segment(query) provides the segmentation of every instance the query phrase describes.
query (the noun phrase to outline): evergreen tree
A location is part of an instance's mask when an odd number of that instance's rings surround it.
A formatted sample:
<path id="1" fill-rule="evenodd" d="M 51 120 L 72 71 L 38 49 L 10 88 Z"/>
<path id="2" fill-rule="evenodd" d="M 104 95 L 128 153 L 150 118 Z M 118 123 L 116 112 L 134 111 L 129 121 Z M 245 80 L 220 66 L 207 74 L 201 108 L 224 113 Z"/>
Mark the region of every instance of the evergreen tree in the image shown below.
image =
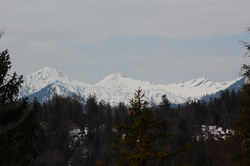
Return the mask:
<path id="1" fill-rule="evenodd" d="M 250 65 L 246 64 L 245 64 L 241 67 L 244 71 L 243 77 L 244 75 L 247 79 L 247 81 L 243 87 L 241 91 L 241 109 L 239 114 L 238 115 L 236 125 L 235 137 L 234 137 L 239 144 L 239 151 L 240 152 L 235 155 L 236 165 L 246 166 L 250 166 Z M 243 42 L 244 45 L 247 49 L 247 53 L 249 57 L 250 55 L 250 44 L 246 42 Z M 250 33 L 250 28 L 249 31 Z"/>
<path id="2" fill-rule="evenodd" d="M 101 148 L 100 137 L 101 132 L 100 128 L 102 123 L 101 114 L 100 110 L 99 110 L 97 101 L 95 96 L 90 95 L 86 102 L 87 118 L 87 124 L 88 130 L 86 142 L 87 146 L 88 154 L 86 161 L 87 159 L 87 164 L 85 165 L 94 165 L 98 159 L 100 155 Z"/>
<path id="3" fill-rule="evenodd" d="M 2 109 L 6 108 L 7 105 L 15 100 L 18 94 L 19 90 L 20 86 L 21 88 L 21 84 L 23 81 L 23 76 L 17 76 L 17 74 L 15 72 L 12 76 L 8 74 L 9 69 L 10 71 L 11 66 L 10 57 L 8 51 L 9 50 L 5 50 L 0 53 L 0 103 L 3 108 Z"/>
<path id="4" fill-rule="evenodd" d="M 12 76 L 8 72 L 11 67 L 10 57 L 7 49 L 0 53 L 0 144 L 0 157 L 1 165 L 27 165 L 32 157 L 35 153 L 34 143 L 36 140 L 36 128 L 37 130 L 36 115 L 35 108 L 30 105 L 26 99 L 19 101 L 16 100 L 18 95 L 19 89 L 23 80 L 23 76 L 18 76 L 15 72 Z"/>
<path id="5" fill-rule="evenodd" d="M 140 88 L 136 92 L 134 98 L 130 102 L 132 107 L 130 108 L 129 113 L 130 117 L 134 119 L 134 123 L 131 125 L 117 123 L 116 130 L 117 135 L 113 142 L 112 147 L 112 154 L 116 156 L 116 165 L 122 165 L 143 166 L 152 164 L 157 165 L 162 165 L 162 161 L 167 158 L 171 158 L 177 155 L 179 152 L 174 152 L 170 146 L 162 147 L 164 140 L 170 136 L 166 134 L 164 129 L 166 124 L 168 122 L 166 118 L 157 115 L 149 109 L 147 102 L 143 100 L 144 94 Z"/>

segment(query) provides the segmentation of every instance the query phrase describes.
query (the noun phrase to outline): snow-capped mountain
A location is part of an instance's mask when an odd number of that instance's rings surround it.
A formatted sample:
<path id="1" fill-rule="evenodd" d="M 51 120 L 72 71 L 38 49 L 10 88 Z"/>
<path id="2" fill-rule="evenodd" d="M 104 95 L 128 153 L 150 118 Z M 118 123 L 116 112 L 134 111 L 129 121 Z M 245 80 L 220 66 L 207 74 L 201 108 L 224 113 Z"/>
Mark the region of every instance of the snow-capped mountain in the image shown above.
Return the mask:
<path id="1" fill-rule="evenodd" d="M 162 84 L 155 85 L 147 81 L 142 81 L 122 76 L 120 73 L 114 73 L 109 75 L 96 84 L 89 84 L 78 81 L 73 79 L 62 72 L 50 67 L 45 67 L 38 71 L 25 78 L 19 96 L 22 97 L 28 97 L 32 100 L 36 96 L 40 102 L 45 101 L 49 99 L 56 93 L 56 94 L 65 96 L 70 95 L 70 96 L 74 95 L 79 96 L 85 99 L 90 95 L 96 95 L 98 101 L 103 100 L 110 103 L 111 105 L 115 105 L 122 102 L 129 104 L 129 100 L 133 97 L 135 89 L 141 88 L 145 93 L 146 97 L 145 99 L 149 102 L 160 103 L 162 95 L 166 95 L 170 102 L 177 104 L 184 103 L 189 100 L 199 99 L 206 95 L 210 95 L 215 94 L 222 90 L 229 88 L 231 90 L 233 89 L 238 90 L 244 83 L 244 78 L 239 78 L 235 80 L 231 81 L 221 82 L 216 82 L 210 81 L 204 78 L 200 78 L 188 81 L 169 84 L 164 85 Z"/>

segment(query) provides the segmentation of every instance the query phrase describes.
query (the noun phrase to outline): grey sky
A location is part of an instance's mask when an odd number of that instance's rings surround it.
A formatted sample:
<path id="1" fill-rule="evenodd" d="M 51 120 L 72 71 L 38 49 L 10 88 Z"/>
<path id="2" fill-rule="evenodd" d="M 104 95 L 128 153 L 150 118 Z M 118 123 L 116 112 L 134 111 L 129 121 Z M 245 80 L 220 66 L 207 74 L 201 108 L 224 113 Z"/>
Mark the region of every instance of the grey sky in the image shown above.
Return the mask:
<path id="1" fill-rule="evenodd" d="M 13 69 L 22 74 L 27 75 L 45 66 L 54 67 L 81 81 L 93 83 L 98 81 L 108 74 L 115 72 L 120 72 L 124 75 L 134 78 L 151 81 L 155 83 L 167 83 L 199 77 L 206 77 L 214 81 L 230 80 L 239 77 L 240 66 L 249 60 L 243 57 L 245 49 L 240 45 L 239 40 L 250 40 L 245 28 L 249 26 L 250 4 L 249 0 L 149 0 L 128 0 L 124 1 L 118 0 L 45 0 L 41 1 L 35 0 L 0 0 L 0 26 L 6 30 L 6 34 L 0 41 L 0 49 L 9 49 L 13 64 Z"/>

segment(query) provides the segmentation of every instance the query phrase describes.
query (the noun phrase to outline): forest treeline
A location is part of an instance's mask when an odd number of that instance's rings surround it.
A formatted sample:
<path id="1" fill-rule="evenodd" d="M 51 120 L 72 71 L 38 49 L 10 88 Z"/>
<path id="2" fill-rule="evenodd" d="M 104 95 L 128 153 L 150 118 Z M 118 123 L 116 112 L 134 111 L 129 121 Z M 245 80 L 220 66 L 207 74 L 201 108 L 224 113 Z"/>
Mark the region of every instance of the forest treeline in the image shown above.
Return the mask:
<path id="1" fill-rule="evenodd" d="M 40 166 L 45 165 L 70 165 L 74 166 L 81 165 L 110 165 L 116 162 L 115 155 L 111 155 L 111 145 L 116 132 L 114 129 L 117 123 L 128 124 L 132 124 L 134 119 L 130 116 L 128 107 L 121 103 L 117 106 L 113 107 L 103 101 L 97 103 L 96 96 L 89 96 L 85 103 L 81 103 L 77 99 L 69 97 L 63 97 L 55 95 L 49 102 L 41 104 L 35 101 L 37 116 L 37 120 L 40 125 L 39 140 L 37 147 L 39 147 L 38 157 L 32 161 L 32 165 Z M 223 138 L 216 140 L 211 135 L 206 139 L 199 139 L 195 136 L 203 136 L 201 125 L 222 127 L 224 129 L 234 129 L 236 114 L 239 110 L 241 96 L 240 92 L 228 91 L 223 91 L 219 98 L 210 99 L 210 102 L 196 101 L 179 106 L 171 107 L 171 105 L 165 96 L 163 96 L 161 104 L 152 106 L 149 108 L 155 115 L 159 115 L 168 119 L 167 123 L 164 127 L 165 132 L 171 135 L 165 139 L 164 143 L 171 147 L 176 148 L 184 146 L 188 144 L 184 154 L 180 157 L 172 157 L 164 159 L 164 165 L 188 164 L 191 165 L 207 165 L 211 166 L 216 165 L 229 165 L 230 160 L 229 156 L 234 152 L 233 146 L 231 150 Z M 81 129 L 77 135 L 72 137 L 69 132 L 75 129 Z"/>

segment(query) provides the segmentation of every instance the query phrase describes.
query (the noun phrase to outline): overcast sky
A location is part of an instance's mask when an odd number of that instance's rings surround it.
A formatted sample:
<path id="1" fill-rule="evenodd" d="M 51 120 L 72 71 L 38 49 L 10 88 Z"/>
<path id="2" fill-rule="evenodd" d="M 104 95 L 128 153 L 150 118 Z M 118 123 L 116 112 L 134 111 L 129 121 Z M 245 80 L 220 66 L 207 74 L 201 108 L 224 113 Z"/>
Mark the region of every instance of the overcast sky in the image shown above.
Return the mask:
<path id="1" fill-rule="evenodd" d="M 45 66 L 49 66 L 59 69 L 75 79 L 89 83 L 95 83 L 111 73 L 119 72 L 126 76 L 155 83 L 169 83 L 201 77 L 205 77 L 211 80 L 218 81 L 232 80 L 240 76 L 240 66 L 249 61 L 244 55 L 245 50 L 239 42 L 241 40 L 249 41 L 249 36 L 246 32 L 246 28 L 250 26 L 250 0 L 244 0 L 119 0 L 13 0 L 0 0 L 0 28 L 5 30 L 5 34 L 0 40 L 0 51 L 7 48 L 10 52 L 13 70 L 26 76 Z"/>

